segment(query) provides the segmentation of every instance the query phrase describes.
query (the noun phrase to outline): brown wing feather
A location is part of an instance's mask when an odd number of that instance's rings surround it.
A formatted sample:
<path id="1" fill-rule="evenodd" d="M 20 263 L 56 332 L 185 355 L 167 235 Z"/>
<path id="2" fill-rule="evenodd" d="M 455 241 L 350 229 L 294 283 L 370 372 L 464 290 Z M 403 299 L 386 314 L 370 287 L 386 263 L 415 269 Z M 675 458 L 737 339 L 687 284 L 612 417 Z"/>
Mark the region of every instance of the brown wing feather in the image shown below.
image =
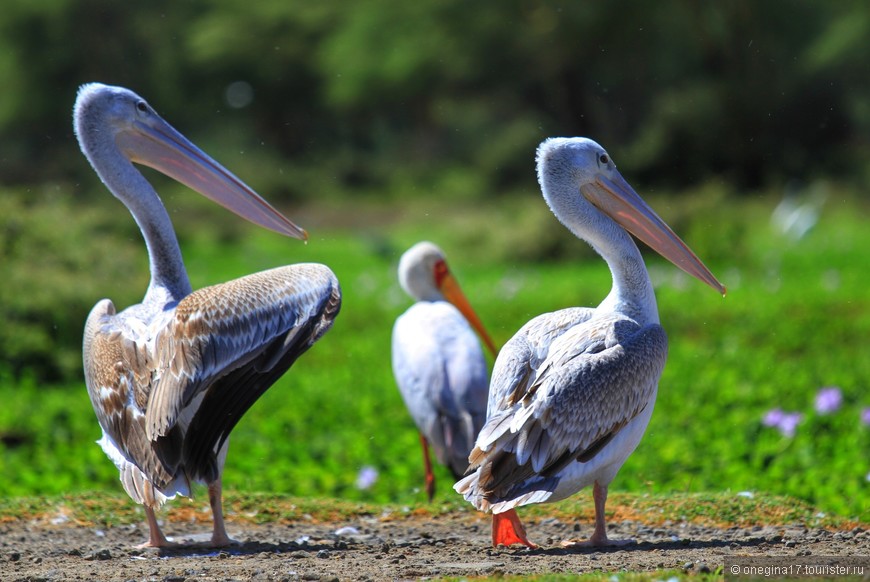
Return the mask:
<path id="1" fill-rule="evenodd" d="M 304 264 L 273 269 L 193 292 L 178 303 L 173 321 L 160 333 L 155 343 L 155 367 L 158 378 L 148 403 L 146 428 L 152 440 L 162 436 L 177 422 L 180 412 L 200 392 L 210 387 L 215 380 L 255 360 L 278 338 L 283 337 L 317 314 L 324 297 L 329 297 L 339 286 L 330 269 L 320 265 Z"/>
<path id="2" fill-rule="evenodd" d="M 147 324 L 131 317 L 118 324 L 114 306 L 108 299 L 97 303 L 87 321 L 83 348 L 85 373 L 90 397 L 102 429 L 126 459 L 140 469 L 157 488 L 165 487 L 177 476 L 185 459 L 183 451 L 196 450 L 206 470 L 184 467 L 189 476 L 216 477 L 215 451 L 244 412 L 309 347 L 330 328 L 340 306 L 340 288 L 332 271 L 322 265 L 301 264 L 266 271 L 194 292 L 179 303 L 168 326 L 149 337 Z M 199 393 L 215 388 L 202 402 L 207 404 L 200 415 L 183 411 Z M 222 406 L 224 398 L 231 405 L 225 417 L 210 424 L 207 417 Z M 199 436 L 190 431 L 194 420 Z M 185 415 L 187 425 L 177 422 Z"/>
<path id="3" fill-rule="evenodd" d="M 191 475 L 209 482 L 217 476 L 218 467 L 215 454 L 236 424 L 261 395 L 306 351 L 329 329 L 340 308 L 340 291 L 336 280 L 328 293 L 320 293 L 315 302 L 304 315 L 300 314 L 296 319 L 297 323 L 290 332 L 263 346 L 258 355 L 243 366 L 238 367 L 213 383 L 198 407 L 190 425 L 183 452 L 183 463 Z"/>
<path id="4" fill-rule="evenodd" d="M 117 330 L 106 332 L 110 318 L 115 315 L 115 308 L 110 300 L 102 300 L 91 311 L 86 324 L 83 347 L 85 376 L 89 395 L 100 425 L 124 455 L 131 459 L 156 487 L 164 487 L 174 478 L 176 465 L 161 458 L 146 434 L 145 427 L 144 402 L 150 389 L 150 384 L 145 378 L 149 377 L 143 366 L 148 358 Z"/>

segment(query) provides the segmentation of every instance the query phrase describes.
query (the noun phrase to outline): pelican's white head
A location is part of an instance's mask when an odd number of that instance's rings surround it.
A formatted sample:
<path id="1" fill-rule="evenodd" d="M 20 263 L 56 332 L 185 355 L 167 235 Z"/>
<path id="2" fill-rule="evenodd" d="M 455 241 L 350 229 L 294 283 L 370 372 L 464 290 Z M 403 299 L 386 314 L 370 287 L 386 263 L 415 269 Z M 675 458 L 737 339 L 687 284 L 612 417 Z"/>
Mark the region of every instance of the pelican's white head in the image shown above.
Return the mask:
<path id="1" fill-rule="evenodd" d="M 145 102 L 131 91 L 120 87 L 109 86 L 99 83 L 89 83 L 81 86 L 78 91 L 74 107 L 74 129 L 80 144 L 83 149 L 90 143 L 88 137 L 95 132 L 103 132 L 109 130 L 115 133 L 125 125 L 125 120 L 131 120 L 130 110 L 135 108 L 138 101 Z"/>
<path id="2" fill-rule="evenodd" d="M 144 99 L 128 89 L 91 82 L 80 87 L 74 108 L 74 128 L 82 150 L 109 189 L 133 210 L 139 202 L 133 198 L 154 195 L 153 190 L 131 171 L 129 162 L 146 165 L 182 183 L 240 216 L 258 225 L 285 235 L 305 240 L 307 236 L 304 230 L 285 217 L 237 177 L 191 142 L 160 117 Z"/>
<path id="3" fill-rule="evenodd" d="M 588 241 L 607 258 L 609 247 L 613 248 L 625 236 L 617 231 L 623 229 L 632 234 L 677 266 L 723 294 L 725 289 L 689 248 L 633 189 L 621 175 L 606 150 L 592 139 L 578 138 L 550 138 L 539 145 L 537 152 L 537 173 L 544 197 L 556 216 L 578 236 Z"/>
<path id="4" fill-rule="evenodd" d="M 578 186 L 596 181 L 598 175 L 616 172 L 616 165 L 603 147 L 591 139 L 580 137 L 574 138 L 550 138 L 541 143 L 537 149 L 536 158 L 539 183 L 543 186 L 544 173 L 561 174 L 570 179 Z"/>

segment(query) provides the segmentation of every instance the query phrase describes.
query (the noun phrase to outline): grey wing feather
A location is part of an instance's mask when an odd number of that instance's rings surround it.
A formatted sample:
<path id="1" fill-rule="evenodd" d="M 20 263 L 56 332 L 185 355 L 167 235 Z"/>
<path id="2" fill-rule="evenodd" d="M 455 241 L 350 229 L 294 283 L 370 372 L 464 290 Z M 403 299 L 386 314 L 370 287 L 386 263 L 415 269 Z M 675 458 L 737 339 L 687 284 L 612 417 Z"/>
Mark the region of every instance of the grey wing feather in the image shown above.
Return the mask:
<path id="1" fill-rule="evenodd" d="M 568 308 L 556 312 L 543 314 L 527 322 L 511 339 L 500 352 L 494 367 L 489 393 L 487 417 L 491 417 L 500 411 L 511 409 L 515 403 L 528 394 L 531 387 L 535 385 L 536 379 L 547 371 L 545 363 L 551 351 L 552 342 L 567 330 L 584 322 L 592 316 L 595 311 L 587 308 Z M 583 350 L 581 345 L 574 348 Z"/>
<path id="2" fill-rule="evenodd" d="M 658 324 L 641 327 L 632 321 L 618 316 L 596 320 L 585 317 L 591 310 L 565 310 L 534 319 L 503 348 L 494 373 L 487 419 L 470 457 L 470 470 L 478 470 L 456 485 L 456 489 L 482 509 L 505 499 L 513 499 L 522 503 L 541 501 L 558 485 L 558 472 L 573 461 L 589 461 L 633 418 L 647 406 L 654 392 L 666 358 L 667 342 L 665 332 Z M 576 317 L 574 325 L 565 323 Z"/>

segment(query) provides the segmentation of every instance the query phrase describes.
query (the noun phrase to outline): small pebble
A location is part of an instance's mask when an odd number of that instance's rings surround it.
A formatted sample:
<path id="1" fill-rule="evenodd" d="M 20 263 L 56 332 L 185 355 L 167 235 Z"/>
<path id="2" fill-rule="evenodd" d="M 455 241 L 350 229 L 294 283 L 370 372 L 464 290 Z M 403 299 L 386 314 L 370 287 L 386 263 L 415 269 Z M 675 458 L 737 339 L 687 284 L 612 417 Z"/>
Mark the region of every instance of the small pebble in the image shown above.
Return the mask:
<path id="1" fill-rule="evenodd" d="M 112 560 L 112 555 L 109 549 L 102 549 L 98 551 L 83 558 L 88 561 L 99 560 L 99 561 L 108 560 Z"/>

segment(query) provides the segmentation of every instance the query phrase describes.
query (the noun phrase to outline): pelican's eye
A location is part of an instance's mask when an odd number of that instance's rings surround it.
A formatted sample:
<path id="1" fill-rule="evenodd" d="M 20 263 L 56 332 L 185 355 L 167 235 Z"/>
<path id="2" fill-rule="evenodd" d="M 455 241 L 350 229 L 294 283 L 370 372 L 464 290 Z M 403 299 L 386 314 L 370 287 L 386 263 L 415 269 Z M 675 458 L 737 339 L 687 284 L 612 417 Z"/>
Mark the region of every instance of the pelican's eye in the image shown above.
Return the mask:
<path id="1" fill-rule="evenodd" d="M 610 160 L 608 155 L 605 153 L 606 154 L 601 154 L 599 157 L 599 161 L 600 165 L 608 165 Z"/>
<path id="2" fill-rule="evenodd" d="M 136 107 L 139 112 L 145 113 L 149 110 L 147 104 L 144 100 L 140 100 L 136 102 Z"/>

